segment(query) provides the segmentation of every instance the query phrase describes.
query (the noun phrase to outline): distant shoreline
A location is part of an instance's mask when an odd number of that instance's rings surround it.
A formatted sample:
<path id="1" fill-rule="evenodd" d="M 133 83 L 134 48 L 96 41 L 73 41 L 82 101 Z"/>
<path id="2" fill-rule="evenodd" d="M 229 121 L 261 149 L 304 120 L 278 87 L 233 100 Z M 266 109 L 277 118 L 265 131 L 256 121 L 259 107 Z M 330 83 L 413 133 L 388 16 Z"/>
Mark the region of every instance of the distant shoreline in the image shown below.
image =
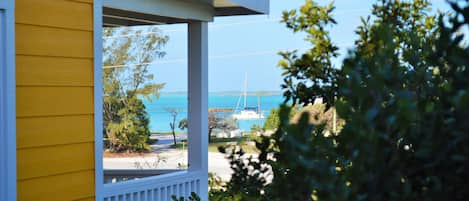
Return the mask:
<path id="1" fill-rule="evenodd" d="M 246 93 L 249 96 L 268 96 L 281 95 L 284 93 L 281 91 L 251 91 Z M 242 92 L 240 91 L 219 91 L 217 92 L 209 92 L 209 95 L 218 95 L 233 96 L 237 96 L 241 95 Z M 187 91 L 175 91 L 171 92 L 161 92 L 160 95 L 182 95 L 187 94 Z"/>

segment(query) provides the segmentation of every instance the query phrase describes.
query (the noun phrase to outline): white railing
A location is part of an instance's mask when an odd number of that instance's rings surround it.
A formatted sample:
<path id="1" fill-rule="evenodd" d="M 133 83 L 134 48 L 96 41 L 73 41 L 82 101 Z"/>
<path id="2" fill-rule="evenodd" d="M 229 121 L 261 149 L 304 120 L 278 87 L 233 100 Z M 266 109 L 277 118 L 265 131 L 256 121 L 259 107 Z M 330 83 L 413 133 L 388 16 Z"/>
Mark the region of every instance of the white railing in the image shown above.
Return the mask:
<path id="1" fill-rule="evenodd" d="M 104 184 L 115 183 L 132 180 L 145 178 L 148 177 L 152 177 L 167 174 L 183 171 L 180 169 L 104 169 Z"/>
<path id="2" fill-rule="evenodd" d="M 203 173 L 196 171 L 182 171 L 178 172 L 172 173 L 157 176 L 138 179 L 117 183 L 104 185 L 103 193 L 104 201 L 172 201 L 171 197 L 174 195 L 177 197 L 189 197 L 192 192 L 199 194 L 200 192 L 201 182 L 207 182 Z"/>

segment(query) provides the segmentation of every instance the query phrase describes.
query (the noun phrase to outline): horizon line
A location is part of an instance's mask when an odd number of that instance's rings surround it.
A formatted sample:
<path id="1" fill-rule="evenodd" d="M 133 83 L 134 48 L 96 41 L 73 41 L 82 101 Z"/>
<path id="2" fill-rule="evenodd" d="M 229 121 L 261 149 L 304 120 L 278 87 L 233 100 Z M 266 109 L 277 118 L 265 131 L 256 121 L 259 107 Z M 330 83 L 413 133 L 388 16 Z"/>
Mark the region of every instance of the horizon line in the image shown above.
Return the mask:
<path id="1" fill-rule="evenodd" d="M 251 90 L 253 91 L 247 91 L 246 93 L 260 93 L 277 94 L 281 94 L 284 92 L 280 90 Z M 241 93 L 244 91 L 240 90 L 225 90 L 221 91 L 210 91 L 207 93 Z M 177 93 L 188 93 L 188 91 L 163 91 L 158 93 L 161 93 L 159 94 Z"/>

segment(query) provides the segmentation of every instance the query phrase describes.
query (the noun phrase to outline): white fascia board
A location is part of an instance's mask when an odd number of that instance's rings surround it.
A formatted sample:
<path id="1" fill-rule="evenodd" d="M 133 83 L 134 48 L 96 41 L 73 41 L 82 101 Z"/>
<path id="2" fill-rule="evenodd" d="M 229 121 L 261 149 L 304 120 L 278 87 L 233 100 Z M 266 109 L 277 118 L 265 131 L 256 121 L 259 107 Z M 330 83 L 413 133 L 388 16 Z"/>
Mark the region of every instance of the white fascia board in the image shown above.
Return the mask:
<path id="1" fill-rule="evenodd" d="M 103 6 L 105 7 L 129 11 L 148 14 L 174 18 L 201 21 L 213 21 L 213 17 L 215 13 L 213 6 L 199 1 L 168 0 L 131 0 L 133 1 L 125 0 L 103 0 Z"/>
<path id="2" fill-rule="evenodd" d="M 247 9 L 251 10 L 264 14 L 269 14 L 270 9 L 269 8 L 269 4 L 270 0 L 229 0 L 229 2 L 231 2 Z"/>

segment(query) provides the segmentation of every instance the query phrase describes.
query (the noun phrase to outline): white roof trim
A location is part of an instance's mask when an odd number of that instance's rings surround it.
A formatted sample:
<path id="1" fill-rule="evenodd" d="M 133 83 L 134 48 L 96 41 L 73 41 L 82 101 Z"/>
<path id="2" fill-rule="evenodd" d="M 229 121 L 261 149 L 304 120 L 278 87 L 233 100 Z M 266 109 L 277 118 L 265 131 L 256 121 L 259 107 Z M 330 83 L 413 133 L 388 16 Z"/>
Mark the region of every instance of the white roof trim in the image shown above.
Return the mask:
<path id="1" fill-rule="evenodd" d="M 196 1 L 167 0 L 131 0 L 133 1 L 125 0 L 103 0 L 104 7 L 128 11 L 147 14 L 167 17 L 188 20 L 209 21 L 213 21 L 213 17 L 215 13 L 213 6 Z"/>
<path id="2" fill-rule="evenodd" d="M 269 0 L 190 0 L 131 0 L 103 0 L 104 10 L 103 21 L 105 26 L 127 26 L 138 25 L 161 24 L 186 23 L 193 21 L 200 21 L 211 22 L 215 16 L 249 15 L 256 14 L 265 14 L 269 13 Z"/>
<path id="3" fill-rule="evenodd" d="M 269 12 L 269 0 L 226 0 L 232 3 L 240 6 L 250 10 L 258 12 L 260 14 L 268 14 Z"/>

